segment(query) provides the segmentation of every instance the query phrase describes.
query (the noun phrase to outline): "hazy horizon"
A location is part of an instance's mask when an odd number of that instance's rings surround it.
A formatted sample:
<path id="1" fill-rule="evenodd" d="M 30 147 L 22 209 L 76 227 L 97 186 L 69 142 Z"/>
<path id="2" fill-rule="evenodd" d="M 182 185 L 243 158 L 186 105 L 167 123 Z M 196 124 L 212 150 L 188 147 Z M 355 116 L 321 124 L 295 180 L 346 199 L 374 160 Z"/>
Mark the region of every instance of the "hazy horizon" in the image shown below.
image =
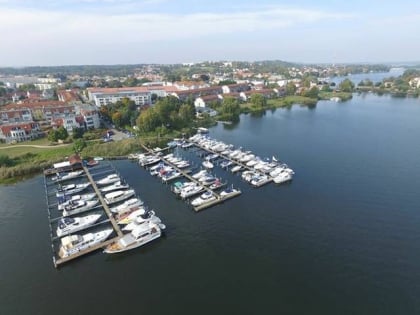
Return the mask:
<path id="1" fill-rule="evenodd" d="M 412 0 L 404 1 L 404 5 L 376 0 L 368 2 L 357 0 L 347 3 L 336 0 L 331 1 L 287 0 L 279 4 L 273 0 L 262 0 L 257 3 L 247 0 L 236 3 L 217 0 L 207 3 L 199 3 L 189 0 L 172 1 L 166 0 L 49 0 L 41 2 L 37 0 L 0 0 L 0 27 L 2 31 L 2 49 L 0 53 L 0 67 L 142 64 L 174 64 L 190 62 L 215 61 L 244 61 L 277 60 L 306 64 L 415 63 L 418 58 L 420 43 L 417 31 L 420 27 L 420 3 Z"/>

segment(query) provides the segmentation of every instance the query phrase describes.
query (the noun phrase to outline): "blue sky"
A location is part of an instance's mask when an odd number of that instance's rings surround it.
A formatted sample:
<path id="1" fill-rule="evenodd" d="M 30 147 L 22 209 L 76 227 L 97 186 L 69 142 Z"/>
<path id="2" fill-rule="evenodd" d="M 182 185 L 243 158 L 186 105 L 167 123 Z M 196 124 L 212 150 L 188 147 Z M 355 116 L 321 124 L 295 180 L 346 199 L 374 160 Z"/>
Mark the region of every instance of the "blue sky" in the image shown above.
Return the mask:
<path id="1" fill-rule="evenodd" d="M 420 49 L 420 1 L 381 1 L 377 0 L 329 1 L 290 0 L 284 1 L 263 0 L 255 1 L 243 1 L 132 0 L 0 0 L 0 66 L 99 64 L 156 63 L 196 62 L 206 60 L 260 60 L 277 59 L 286 61 L 336 63 L 343 62 L 379 62 L 418 61 Z"/>

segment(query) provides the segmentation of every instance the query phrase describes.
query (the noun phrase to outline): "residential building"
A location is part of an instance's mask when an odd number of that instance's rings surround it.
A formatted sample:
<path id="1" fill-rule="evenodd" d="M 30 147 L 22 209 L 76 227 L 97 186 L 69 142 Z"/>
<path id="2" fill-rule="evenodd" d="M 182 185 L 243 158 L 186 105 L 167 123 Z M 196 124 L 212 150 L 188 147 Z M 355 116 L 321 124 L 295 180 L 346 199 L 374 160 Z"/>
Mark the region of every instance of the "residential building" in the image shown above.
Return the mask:
<path id="1" fill-rule="evenodd" d="M 0 139 L 7 143 L 19 142 L 26 141 L 38 138 L 42 133 L 39 124 L 34 122 L 27 123 L 19 123 L 3 125 L 0 126 Z"/>
<path id="2" fill-rule="evenodd" d="M 79 105 L 75 107 L 76 113 L 78 115 L 82 117 L 83 117 L 83 123 L 85 128 L 88 129 L 95 129 L 100 127 L 100 123 L 99 112 L 97 108 L 97 107 L 89 105 Z"/>
<path id="3" fill-rule="evenodd" d="M 28 109 L 21 109 L 17 110 L 4 110 L 0 111 L 0 124 L 6 124 L 24 122 L 29 122 L 33 121 L 32 112 Z"/>
<path id="4" fill-rule="evenodd" d="M 130 87 L 128 88 L 88 88 L 88 95 L 90 100 L 94 102 L 97 107 L 99 107 L 120 101 L 125 98 L 127 98 L 135 102 L 136 105 L 140 106 L 147 105 L 151 105 L 151 91 L 146 87 Z"/>

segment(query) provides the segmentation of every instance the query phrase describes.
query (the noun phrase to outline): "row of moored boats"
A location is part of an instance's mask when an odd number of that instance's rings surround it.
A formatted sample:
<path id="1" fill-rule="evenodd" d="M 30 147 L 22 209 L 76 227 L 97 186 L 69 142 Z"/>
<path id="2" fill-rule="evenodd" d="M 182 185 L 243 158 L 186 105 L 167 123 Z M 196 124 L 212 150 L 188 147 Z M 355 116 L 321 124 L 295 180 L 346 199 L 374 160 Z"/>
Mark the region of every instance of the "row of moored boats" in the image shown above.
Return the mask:
<path id="1" fill-rule="evenodd" d="M 82 170 L 52 177 L 52 181 L 60 184 L 55 192 L 58 203 L 57 208 L 62 214 L 57 225 L 56 234 L 60 239 L 59 258 L 68 257 L 97 245 L 107 240 L 114 232 L 113 228 L 108 228 L 83 234 L 75 233 L 93 227 L 103 217 L 103 213 L 92 213 L 85 215 L 79 215 L 102 207 L 99 198 L 95 192 L 85 192 L 91 186 L 91 182 L 69 183 L 64 185 L 63 182 L 78 178 L 84 175 Z M 104 200 L 111 212 L 113 217 L 120 227 L 124 234 L 106 247 L 104 253 L 116 253 L 136 248 L 160 237 L 165 226 L 152 210 L 147 209 L 142 200 L 135 196 L 135 191 L 128 186 L 117 174 L 113 173 L 95 181 Z"/>

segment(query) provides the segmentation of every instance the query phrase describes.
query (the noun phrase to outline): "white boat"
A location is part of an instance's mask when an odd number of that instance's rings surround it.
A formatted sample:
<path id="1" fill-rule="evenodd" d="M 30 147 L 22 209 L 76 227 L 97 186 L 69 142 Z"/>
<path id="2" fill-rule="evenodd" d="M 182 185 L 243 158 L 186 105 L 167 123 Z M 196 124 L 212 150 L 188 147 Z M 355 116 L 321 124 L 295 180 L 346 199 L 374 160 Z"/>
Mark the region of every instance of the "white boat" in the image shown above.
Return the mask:
<path id="1" fill-rule="evenodd" d="M 231 164 L 232 166 L 233 162 L 229 160 L 224 160 L 224 161 L 220 163 L 220 166 L 223 168 L 228 168 Z"/>
<path id="2" fill-rule="evenodd" d="M 78 177 L 84 173 L 83 169 L 78 171 L 74 171 L 64 174 L 57 173 L 55 177 L 52 178 L 53 181 L 58 182 L 62 182 L 68 180 L 73 179 L 77 177 Z"/>
<path id="3" fill-rule="evenodd" d="M 214 176 L 210 175 L 207 175 L 199 179 L 200 183 L 207 186 L 208 185 L 214 184 L 213 183 L 217 180 Z"/>
<path id="4" fill-rule="evenodd" d="M 228 188 L 220 192 L 220 195 L 222 199 L 224 199 L 228 198 L 233 195 L 235 195 L 241 192 L 241 191 L 232 187 Z"/>
<path id="5" fill-rule="evenodd" d="M 232 166 L 231 172 L 234 173 L 235 173 L 241 170 L 242 168 L 242 166 L 241 165 L 237 165 L 233 167 Z"/>
<path id="6" fill-rule="evenodd" d="M 57 190 L 56 195 L 58 198 L 67 195 L 72 195 L 79 192 L 83 191 L 85 189 L 90 186 L 90 183 L 88 182 L 84 183 L 78 184 L 70 184 L 62 186 L 60 186 Z"/>
<path id="7" fill-rule="evenodd" d="M 190 163 L 188 161 L 182 160 L 182 161 L 175 163 L 175 166 L 179 168 L 180 169 L 185 168 L 190 166 Z"/>
<path id="8" fill-rule="evenodd" d="M 207 170 L 200 170 L 200 171 L 192 175 L 191 177 L 195 179 L 198 179 L 206 175 L 208 175 L 208 174 Z"/>
<path id="9" fill-rule="evenodd" d="M 206 160 L 202 162 L 202 164 L 205 168 L 210 169 L 212 169 L 214 167 L 213 163 L 209 162 L 211 161 Z"/>
<path id="10" fill-rule="evenodd" d="M 96 206 L 99 202 L 99 201 L 100 200 L 97 199 L 93 200 L 84 200 L 72 201 L 67 205 L 64 207 L 63 212 L 63 216 L 68 216 L 84 212 L 90 210 Z"/>
<path id="11" fill-rule="evenodd" d="M 111 192 L 115 190 L 125 189 L 129 188 L 129 185 L 122 182 L 122 181 L 118 181 L 110 185 L 99 189 L 101 191 L 99 192 L 106 193 Z"/>
<path id="12" fill-rule="evenodd" d="M 273 178 L 274 183 L 278 184 L 292 180 L 292 175 L 288 172 L 283 172 L 274 177 Z"/>
<path id="13" fill-rule="evenodd" d="M 179 182 L 175 182 L 172 186 L 172 191 L 177 194 L 180 194 L 183 188 L 187 188 L 185 187 L 196 185 L 196 183 L 194 182 L 183 182 L 185 183 Z"/>
<path id="14" fill-rule="evenodd" d="M 119 214 L 130 211 L 132 209 L 136 209 L 142 205 L 143 205 L 143 201 L 138 198 L 132 198 L 127 200 L 121 204 L 117 206 L 110 208 L 110 210 L 112 213 Z"/>
<path id="15" fill-rule="evenodd" d="M 130 223 L 136 219 L 137 218 L 145 214 L 146 213 L 146 209 L 143 207 L 139 207 L 138 209 L 130 213 L 126 216 L 119 218 L 119 221 L 118 219 L 117 224 L 121 225 L 125 225 Z"/>
<path id="16" fill-rule="evenodd" d="M 96 161 L 102 161 L 105 159 L 102 157 L 98 157 L 100 156 L 92 158 Z"/>
<path id="17" fill-rule="evenodd" d="M 107 229 L 97 232 L 93 233 L 89 233 L 82 235 L 71 235 L 61 238 L 61 244 L 60 249 L 58 254 L 60 258 L 64 258 L 70 256 L 94 246 L 106 240 L 110 236 L 114 229 Z"/>
<path id="18" fill-rule="evenodd" d="M 121 190 L 115 191 L 108 193 L 104 196 L 104 200 L 107 205 L 110 205 L 127 199 L 131 197 L 135 194 L 135 191 L 132 189 L 128 189 L 130 190 Z"/>
<path id="19" fill-rule="evenodd" d="M 140 226 L 136 229 L 118 239 L 116 242 L 110 244 L 105 248 L 104 253 L 112 254 L 121 252 L 137 248 L 150 242 L 155 239 L 159 238 L 161 235 L 161 230 L 157 224 L 150 223 L 150 224 Z"/>
<path id="20" fill-rule="evenodd" d="M 208 203 L 217 199 L 213 192 L 208 191 L 202 194 L 198 197 L 191 201 L 191 205 L 195 207 L 198 206 Z"/>
<path id="21" fill-rule="evenodd" d="M 209 189 L 214 190 L 215 190 L 227 184 L 225 182 L 225 184 L 220 181 L 220 180 L 216 178 L 215 182 L 210 185 L 209 188 Z"/>
<path id="22" fill-rule="evenodd" d="M 272 179 L 272 178 L 266 175 L 260 175 L 253 177 L 250 181 L 251 185 L 256 186 L 254 187 L 259 187 L 268 183 L 273 180 Z"/>
<path id="23" fill-rule="evenodd" d="M 68 217 L 60 218 L 56 232 L 57 236 L 61 237 L 61 236 L 79 231 L 88 227 L 98 221 L 101 216 L 100 214 L 91 214 L 93 215 L 89 215 L 81 217 L 76 217 L 72 218 Z"/>
<path id="24" fill-rule="evenodd" d="M 162 159 L 159 156 L 155 155 L 151 156 L 147 156 L 140 160 L 139 159 L 139 164 L 143 166 L 153 165 L 153 164 L 157 163 Z"/>
<path id="25" fill-rule="evenodd" d="M 209 161 L 217 159 L 219 156 L 219 155 L 215 153 L 216 154 L 212 154 L 206 157 L 207 160 Z"/>
<path id="26" fill-rule="evenodd" d="M 72 202 L 83 200 L 88 201 L 86 200 L 91 200 L 96 197 L 96 193 L 90 193 L 86 194 L 70 195 L 68 196 L 66 195 L 58 198 L 58 210 L 64 210 L 65 206 L 69 205 Z"/>
<path id="27" fill-rule="evenodd" d="M 255 159 L 252 159 L 246 163 L 246 166 L 251 167 L 252 167 L 261 162 L 262 161 L 258 158 L 253 158 Z"/>
<path id="28" fill-rule="evenodd" d="M 162 181 L 167 183 L 168 182 L 174 179 L 181 177 L 182 175 L 181 173 L 176 171 L 171 171 L 173 172 L 169 172 L 162 176 L 161 177 Z"/>
<path id="29" fill-rule="evenodd" d="M 161 229 L 165 229 L 165 225 L 161 222 L 160 218 L 156 216 L 154 210 L 147 212 L 145 215 L 139 216 L 134 220 L 121 229 L 124 231 L 131 231 L 135 229 L 140 225 L 150 223 L 158 224 L 159 225 Z"/>
<path id="30" fill-rule="evenodd" d="M 96 182 L 97 185 L 107 185 L 112 184 L 116 182 L 121 181 L 121 179 L 118 174 L 114 174 L 116 173 L 112 174 L 111 174 L 97 181 Z"/>
<path id="31" fill-rule="evenodd" d="M 183 188 L 180 193 L 180 197 L 184 199 L 190 197 L 199 193 L 205 189 L 202 186 L 198 185 L 190 185 L 192 186 L 185 187 L 185 189 Z"/>

